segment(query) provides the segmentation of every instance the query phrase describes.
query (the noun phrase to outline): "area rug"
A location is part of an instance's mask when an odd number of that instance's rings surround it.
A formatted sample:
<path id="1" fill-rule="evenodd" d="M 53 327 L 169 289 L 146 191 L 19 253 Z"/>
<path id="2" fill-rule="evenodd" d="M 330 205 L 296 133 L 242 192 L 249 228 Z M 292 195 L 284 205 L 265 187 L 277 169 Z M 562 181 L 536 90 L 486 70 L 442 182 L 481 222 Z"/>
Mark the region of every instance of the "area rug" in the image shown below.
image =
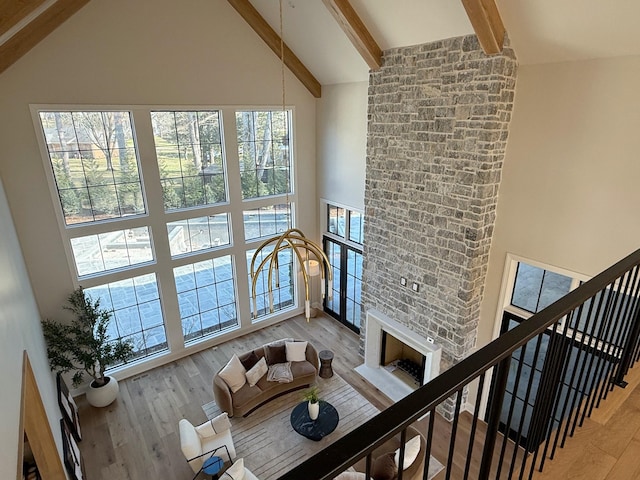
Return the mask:
<path id="1" fill-rule="evenodd" d="M 376 415 L 379 411 L 337 374 L 327 379 L 317 378 L 321 398 L 334 406 L 339 413 L 340 419 L 336 430 L 320 441 L 312 441 L 296 433 L 290 425 L 290 415 L 293 408 L 302 401 L 302 391 L 294 391 L 277 398 L 264 405 L 245 418 L 231 418 L 233 439 L 238 459 L 243 457 L 246 467 L 262 480 L 275 480 L 291 469 Z M 212 418 L 222 412 L 214 401 L 202 406 L 207 418 Z M 428 479 L 433 478 L 444 466 L 431 456 Z"/>

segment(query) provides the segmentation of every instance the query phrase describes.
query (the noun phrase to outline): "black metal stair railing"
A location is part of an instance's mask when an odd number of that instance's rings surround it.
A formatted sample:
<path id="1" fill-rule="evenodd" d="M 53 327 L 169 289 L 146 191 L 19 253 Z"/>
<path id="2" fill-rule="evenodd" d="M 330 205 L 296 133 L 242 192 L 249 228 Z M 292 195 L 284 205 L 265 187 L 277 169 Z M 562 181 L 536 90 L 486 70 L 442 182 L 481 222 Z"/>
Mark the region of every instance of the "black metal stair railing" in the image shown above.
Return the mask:
<path id="1" fill-rule="evenodd" d="M 331 479 L 361 459 L 366 459 L 367 478 L 373 466 L 373 451 L 398 434 L 403 450 L 407 427 L 425 415 L 429 415 L 425 434 L 424 468 L 419 477 L 427 480 L 432 454 L 444 465 L 444 472 L 437 477 L 448 479 L 531 478 L 536 470 L 542 471 L 546 460 L 551 459 L 614 387 L 625 387 L 625 374 L 640 357 L 640 250 L 638 250 L 479 350 L 282 476 L 280 480 Z M 462 414 L 471 416 L 470 427 L 461 428 L 459 421 Z M 470 398 L 474 399 L 470 413 L 464 413 L 461 406 Z M 484 396 L 488 396 L 485 415 L 480 419 Z M 403 471 L 400 467 L 397 479 L 402 480 Z"/>

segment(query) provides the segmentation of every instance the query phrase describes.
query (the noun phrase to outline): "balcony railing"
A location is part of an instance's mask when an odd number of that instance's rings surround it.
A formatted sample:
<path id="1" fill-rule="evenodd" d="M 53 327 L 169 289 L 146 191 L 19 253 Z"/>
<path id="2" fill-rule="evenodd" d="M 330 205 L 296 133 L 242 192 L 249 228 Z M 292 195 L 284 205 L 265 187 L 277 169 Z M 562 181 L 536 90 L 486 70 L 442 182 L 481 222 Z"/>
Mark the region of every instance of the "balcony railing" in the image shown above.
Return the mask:
<path id="1" fill-rule="evenodd" d="M 446 479 L 531 478 L 536 469 L 542 471 L 546 460 L 553 457 L 613 388 L 625 386 L 624 376 L 640 356 L 639 336 L 640 332 L 640 249 L 479 350 L 281 477 L 280 480 L 331 479 L 361 459 L 366 459 L 365 472 L 368 478 L 373 462 L 372 452 L 394 436 L 400 436 L 402 459 L 407 427 L 428 414 L 423 470 L 417 477 L 427 480 L 437 422 L 442 427 L 441 415 L 450 420 L 446 433 L 446 445 L 437 449 L 445 453 L 438 459 L 444 466 L 444 473 L 437 477 Z M 471 425 L 460 426 L 462 407 L 471 399 Z M 489 393 L 484 418 L 480 418 L 484 396 Z M 404 472 L 400 469 L 397 479 L 402 480 Z M 441 433 L 437 437 L 440 443 L 443 437 Z"/>

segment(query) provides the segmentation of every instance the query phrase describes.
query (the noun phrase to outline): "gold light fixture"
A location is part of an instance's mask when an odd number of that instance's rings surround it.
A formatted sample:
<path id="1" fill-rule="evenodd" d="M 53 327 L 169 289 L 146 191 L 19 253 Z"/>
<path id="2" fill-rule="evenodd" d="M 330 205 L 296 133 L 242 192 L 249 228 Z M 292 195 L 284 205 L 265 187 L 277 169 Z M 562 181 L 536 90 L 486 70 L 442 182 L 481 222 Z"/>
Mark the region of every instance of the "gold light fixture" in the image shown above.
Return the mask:
<path id="1" fill-rule="evenodd" d="M 252 285 L 253 312 L 254 318 L 258 316 L 257 297 L 257 283 L 260 272 L 268 271 L 267 279 L 270 313 L 274 312 L 273 301 L 273 287 L 279 288 L 279 264 L 278 253 L 290 249 L 297 260 L 298 264 L 302 266 L 301 271 L 305 288 L 305 316 L 308 322 L 311 316 L 310 285 L 311 277 L 321 275 L 321 289 L 322 299 L 325 299 L 325 279 L 332 283 L 332 270 L 327 256 L 317 244 L 306 238 L 301 230 L 294 228 L 290 228 L 280 236 L 272 237 L 261 244 L 255 252 L 252 258 L 250 270 Z M 273 248 L 256 267 L 256 261 L 267 246 Z M 329 298 L 332 299 L 332 289 L 329 287 Z"/>
<path id="2" fill-rule="evenodd" d="M 305 316 L 308 323 L 311 315 L 310 288 L 310 278 L 321 274 L 321 291 L 323 301 L 325 297 L 325 278 L 331 286 L 333 277 L 331 265 L 328 258 L 320 246 L 307 238 L 302 231 L 296 228 L 290 228 L 290 214 L 288 220 L 288 229 L 280 235 L 271 238 L 263 242 L 256 250 L 253 255 L 250 268 L 251 284 L 251 292 L 253 303 L 253 318 L 258 316 L 256 284 L 261 272 L 268 270 L 267 282 L 268 286 L 269 308 L 270 313 L 274 313 L 273 292 L 273 287 L 279 288 L 279 253 L 291 249 L 295 258 L 291 260 L 300 264 L 305 290 Z M 286 116 L 283 23 L 282 0 L 279 0 L 280 26 L 280 46 L 282 93 L 282 111 Z M 289 181 L 290 169 L 287 176 L 286 202 L 289 206 Z M 328 289 L 329 300 L 332 298 L 332 288 Z M 265 248 L 273 247 L 271 251 L 265 254 Z M 260 263 L 256 266 L 257 259 L 262 257 Z"/>

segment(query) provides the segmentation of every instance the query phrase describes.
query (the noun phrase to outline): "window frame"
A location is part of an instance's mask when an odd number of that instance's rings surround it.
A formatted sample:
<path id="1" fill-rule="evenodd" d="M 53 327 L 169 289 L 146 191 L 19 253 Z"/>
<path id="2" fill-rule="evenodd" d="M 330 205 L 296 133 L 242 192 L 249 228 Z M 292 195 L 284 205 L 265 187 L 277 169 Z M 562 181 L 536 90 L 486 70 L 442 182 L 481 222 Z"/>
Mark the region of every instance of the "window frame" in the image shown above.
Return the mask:
<path id="1" fill-rule="evenodd" d="M 571 291 L 578 287 L 580 283 L 591 279 L 588 276 L 559 267 L 547 264 L 524 257 L 508 253 L 505 262 L 505 267 L 503 277 L 503 283 L 499 300 L 496 325 L 494 323 L 494 338 L 499 337 L 502 321 L 502 312 L 507 311 L 522 318 L 529 318 L 535 314 L 511 304 L 511 300 L 514 290 L 517 271 L 519 263 L 525 263 L 531 266 L 572 278 L 570 290 Z"/>
<path id="2" fill-rule="evenodd" d="M 341 250 L 341 271 L 342 277 L 339 279 L 340 283 L 340 308 L 341 312 L 346 311 L 346 294 L 345 289 L 349 272 L 347 268 L 347 258 L 349 249 L 363 256 L 364 254 L 364 224 L 366 221 L 364 211 L 359 209 L 325 199 L 321 199 L 320 203 L 322 227 L 323 234 L 322 245 L 323 250 L 326 254 L 326 247 L 328 242 L 332 242 L 340 246 Z M 331 207 L 343 209 L 345 213 L 345 235 L 343 236 L 338 233 L 333 233 L 329 231 L 329 216 Z M 363 244 L 350 240 L 350 223 L 352 211 L 361 214 Z M 361 330 L 350 323 L 339 313 L 335 313 L 327 307 L 328 297 L 325 297 L 323 304 L 323 309 L 326 313 L 357 333 Z M 360 317 L 360 326 L 364 321 L 364 316 L 362 311 Z M 327 284 L 326 291 L 333 287 Z M 360 279 L 361 285 L 364 279 Z"/>
<path id="3" fill-rule="evenodd" d="M 289 193 L 246 199 L 242 198 L 235 118 L 237 111 L 282 111 L 281 107 L 241 105 L 214 106 L 206 105 L 117 105 L 31 104 L 30 109 L 61 240 L 65 253 L 70 282 L 75 289 L 79 286 L 90 288 L 155 272 L 167 339 L 168 350 L 145 357 L 113 369 L 110 373 L 142 371 L 235 337 L 241 329 L 251 328 L 257 321 L 264 325 L 274 324 L 303 310 L 298 275 L 294 274 L 292 280 L 294 291 L 293 305 L 279 311 L 252 319 L 246 260 L 246 252 L 255 249 L 264 239 L 244 240 L 243 211 L 289 202 L 291 206 L 291 226 L 299 225 L 298 210 L 296 154 L 297 141 L 295 107 L 287 106 L 289 145 Z M 40 122 L 39 111 L 108 111 L 129 111 L 132 127 L 132 135 L 138 157 L 138 166 L 146 212 L 121 218 L 100 220 L 90 223 L 66 225 L 48 152 L 46 141 Z M 166 211 L 164 207 L 159 168 L 156 155 L 151 116 L 152 111 L 197 111 L 202 110 L 219 110 L 226 194 L 226 202 Z M 235 275 L 233 279 L 236 298 L 237 327 L 224 330 L 221 334 L 185 341 L 182 331 L 173 268 L 227 255 L 232 255 Z M 72 238 L 101 233 L 112 230 L 124 230 L 146 226 L 150 232 L 153 261 L 80 277 L 76 268 L 71 245 Z M 167 223 L 205 215 L 229 214 L 229 244 L 171 257 L 167 235 Z"/>

